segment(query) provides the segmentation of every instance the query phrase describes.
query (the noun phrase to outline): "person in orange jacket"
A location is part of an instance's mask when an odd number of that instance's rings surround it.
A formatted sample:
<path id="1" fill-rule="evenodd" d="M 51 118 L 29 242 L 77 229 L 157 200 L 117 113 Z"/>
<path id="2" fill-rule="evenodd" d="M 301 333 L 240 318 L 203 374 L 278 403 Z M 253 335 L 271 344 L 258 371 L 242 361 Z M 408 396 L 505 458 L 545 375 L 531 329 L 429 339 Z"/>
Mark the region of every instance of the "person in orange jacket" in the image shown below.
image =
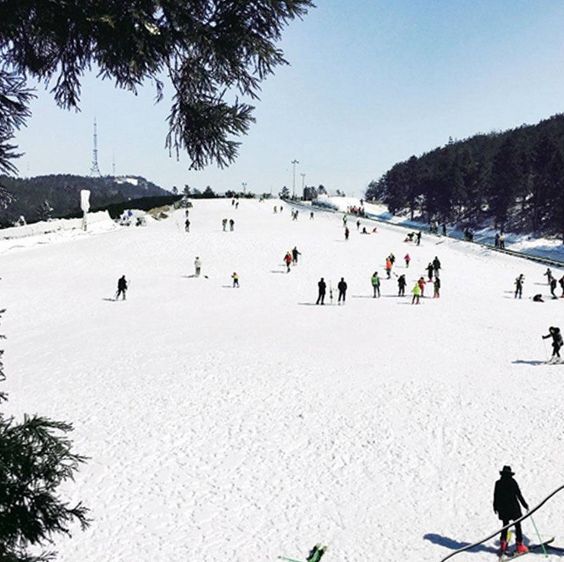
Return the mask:
<path id="1" fill-rule="evenodd" d="M 390 259 L 388 258 L 386 258 L 385 266 L 385 270 L 387 275 L 387 279 L 390 279 L 391 277 L 392 263 Z"/>

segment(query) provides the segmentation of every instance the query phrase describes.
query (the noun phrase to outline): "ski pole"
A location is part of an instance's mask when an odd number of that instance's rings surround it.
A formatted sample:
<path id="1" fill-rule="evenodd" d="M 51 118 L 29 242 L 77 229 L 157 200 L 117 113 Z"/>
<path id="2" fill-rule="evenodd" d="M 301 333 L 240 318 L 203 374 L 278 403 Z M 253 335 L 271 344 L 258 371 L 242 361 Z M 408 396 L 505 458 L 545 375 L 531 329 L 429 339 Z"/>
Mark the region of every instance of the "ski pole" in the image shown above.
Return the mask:
<path id="1" fill-rule="evenodd" d="M 546 548 L 543 543 L 539 532 L 533 517 L 531 515 L 531 523 L 532 521 L 534 527 L 541 547 L 545 557 L 548 557 L 548 554 Z"/>

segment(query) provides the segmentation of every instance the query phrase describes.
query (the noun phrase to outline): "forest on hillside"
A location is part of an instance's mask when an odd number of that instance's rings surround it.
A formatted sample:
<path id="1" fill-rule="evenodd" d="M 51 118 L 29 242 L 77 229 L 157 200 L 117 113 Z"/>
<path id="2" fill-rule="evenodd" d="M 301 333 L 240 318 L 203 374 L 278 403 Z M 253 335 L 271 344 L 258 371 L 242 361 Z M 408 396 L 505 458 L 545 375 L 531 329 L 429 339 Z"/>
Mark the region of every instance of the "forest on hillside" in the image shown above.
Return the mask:
<path id="1" fill-rule="evenodd" d="M 27 222 L 32 222 L 67 216 L 80 211 L 80 190 L 85 189 L 90 190 L 90 204 L 93 209 L 140 198 L 170 195 L 170 193 L 144 178 L 136 176 L 120 177 L 88 177 L 64 174 L 19 178 L 0 175 L 0 226 L 9 226 L 21 216 L 24 216 Z"/>
<path id="2" fill-rule="evenodd" d="M 473 227 L 487 224 L 506 231 L 525 232 L 561 236 L 564 242 L 564 115 L 559 114 L 532 126 L 526 125 L 508 131 L 481 134 L 437 148 L 418 157 L 414 156 L 395 165 L 377 180 L 370 182 L 365 199 L 383 202 L 393 214 L 409 213 L 412 218 L 420 217 L 427 221 L 433 220 Z"/>

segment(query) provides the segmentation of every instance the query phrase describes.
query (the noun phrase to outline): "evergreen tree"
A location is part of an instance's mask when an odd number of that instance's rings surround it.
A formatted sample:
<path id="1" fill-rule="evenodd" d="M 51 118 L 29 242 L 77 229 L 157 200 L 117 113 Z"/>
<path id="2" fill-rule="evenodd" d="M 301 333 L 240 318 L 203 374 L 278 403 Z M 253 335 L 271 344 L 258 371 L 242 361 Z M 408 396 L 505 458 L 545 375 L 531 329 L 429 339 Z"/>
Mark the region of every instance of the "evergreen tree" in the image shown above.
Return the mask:
<path id="1" fill-rule="evenodd" d="M 83 529 L 89 524 L 86 508 L 80 503 L 72 506 L 58 497 L 58 489 L 63 482 L 72 479 L 79 466 L 85 459 L 71 451 L 71 443 L 65 435 L 73 429 L 70 424 L 38 416 L 25 416 L 21 423 L 0 413 L 0 560 L 7 562 L 42 562 L 53 559 L 53 553 L 47 552 L 38 553 L 40 547 L 52 542 L 56 534 L 70 534 L 69 529 L 72 522 L 78 522 Z M 3 351 L 0 351 L 0 381 L 5 380 L 2 358 Z M 0 403 L 7 399 L 6 394 L 0 391 Z"/>
<path id="2" fill-rule="evenodd" d="M 289 199 L 290 197 L 290 193 L 289 189 L 285 186 L 284 185 L 281 191 L 280 190 L 279 197 L 282 199 Z"/>
<path id="3" fill-rule="evenodd" d="M 514 201 L 514 196 L 522 179 L 521 171 L 519 166 L 518 155 L 514 140 L 509 136 L 501 145 L 493 160 L 492 169 L 490 179 L 490 205 L 495 219 L 496 225 L 503 227 L 507 219 L 509 210 Z"/>
<path id="4" fill-rule="evenodd" d="M 78 109 L 83 73 L 95 65 L 101 78 L 112 80 L 117 87 L 135 92 L 146 82 L 154 83 L 158 102 L 165 96 L 162 74 L 167 73 L 170 80 L 172 104 L 168 120 L 167 148 L 177 153 L 186 150 L 195 169 L 215 161 L 221 168 L 236 159 L 239 143 L 232 138 L 246 133 L 254 119 L 251 105 L 240 100 L 240 96 L 257 100 L 261 82 L 279 66 L 286 63 L 282 51 L 275 46 L 289 22 L 304 15 L 313 4 L 311 0 L 247 0 L 243 2 L 223 0 L 129 0 L 123 3 L 112 0 L 59 0 L 39 1 L 1 0 L 0 5 L 0 171 L 14 171 L 12 161 L 17 155 L 11 141 L 16 130 L 23 125 L 28 116 L 31 93 L 27 88 L 27 80 L 49 85 L 58 105 L 67 109 Z"/>

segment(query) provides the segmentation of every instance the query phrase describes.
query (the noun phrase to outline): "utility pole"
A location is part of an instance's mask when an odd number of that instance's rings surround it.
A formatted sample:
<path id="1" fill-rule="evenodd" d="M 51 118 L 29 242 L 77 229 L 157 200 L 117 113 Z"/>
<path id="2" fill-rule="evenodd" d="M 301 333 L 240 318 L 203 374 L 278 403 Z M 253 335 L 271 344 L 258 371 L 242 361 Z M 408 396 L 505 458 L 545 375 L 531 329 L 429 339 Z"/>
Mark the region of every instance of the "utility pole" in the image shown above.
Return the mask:
<path id="1" fill-rule="evenodd" d="M 295 189 L 296 171 L 296 164 L 299 164 L 299 160 L 298 162 L 297 159 L 294 159 L 291 163 L 293 166 L 293 189 L 292 196 L 295 200 Z"/>

